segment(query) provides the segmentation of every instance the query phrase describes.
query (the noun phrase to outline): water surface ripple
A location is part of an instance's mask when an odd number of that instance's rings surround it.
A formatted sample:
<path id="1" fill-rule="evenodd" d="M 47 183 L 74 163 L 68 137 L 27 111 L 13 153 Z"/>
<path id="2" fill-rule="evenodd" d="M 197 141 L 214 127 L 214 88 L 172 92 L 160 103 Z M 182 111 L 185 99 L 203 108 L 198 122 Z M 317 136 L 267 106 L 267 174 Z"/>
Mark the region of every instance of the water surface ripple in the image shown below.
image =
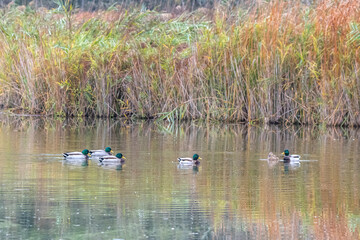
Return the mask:
<path id="1" fill-rule="evenodd" d="M 1 117 L 0 122 L 0 218 L 0 239 L 359 239 L 360 219 L 360 192 L 359 129 L 330 129 L 299 127 L 282 128 L 278 126 L 247 126 L 239 124 L 209 124 L 193 123 L 171 124 L 151 122 L 139 122 L 127 123 L 111 120 L 95 120 L 91 122 L 73 120 L 68 122 L 35 118 Z M 115 153 L 120 152 L 127 157 L 124 165 L 99 165 L 97 158 L 84 163 L 67 162 L 63 160 L 61 152 L 104 148 L 110 145 Z M 286 148 L 301 155 L 304 161 L 298 164 L 271 163 L 263 160 L 270 151 L 279 155 Z M 191 156 L 197 152 L 202 158 L 200 166 L 179 166 L 176 158 L 180 156 Z"/>

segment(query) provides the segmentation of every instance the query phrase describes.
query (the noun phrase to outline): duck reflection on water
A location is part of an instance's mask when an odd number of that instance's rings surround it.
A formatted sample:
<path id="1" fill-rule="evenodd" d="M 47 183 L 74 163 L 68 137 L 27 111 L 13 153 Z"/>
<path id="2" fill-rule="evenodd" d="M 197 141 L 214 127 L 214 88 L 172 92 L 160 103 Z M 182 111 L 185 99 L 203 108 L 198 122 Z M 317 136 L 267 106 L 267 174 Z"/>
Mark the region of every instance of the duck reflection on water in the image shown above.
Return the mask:
<path id="1" fill-rule="evenodd" d="M 291 162 L 289 163 L 284 163 L 284 172 L 287 173 L 291 170 L 298 170 L 296 169 L 300 168 L 300 162 L 295 162 L 291 163 Z"/>
<path id="2" fill-rule="evenodd" d="M 123 170 L 123 165 L 124 165 L 126 164 L 118 163 L 101 163 L 98 165 L 105 169 L 116 170 L 121 171 L 119 170 Z"/>
<path id="3" fill-rule="evenodd" d="M 89 165 L 88 160 L 89 159 L 81 160 L 71 160 L 65 159 L 67 160 L 63 160 L 63 165 L 79 166 L 83 166 L 84 167 Z"/>

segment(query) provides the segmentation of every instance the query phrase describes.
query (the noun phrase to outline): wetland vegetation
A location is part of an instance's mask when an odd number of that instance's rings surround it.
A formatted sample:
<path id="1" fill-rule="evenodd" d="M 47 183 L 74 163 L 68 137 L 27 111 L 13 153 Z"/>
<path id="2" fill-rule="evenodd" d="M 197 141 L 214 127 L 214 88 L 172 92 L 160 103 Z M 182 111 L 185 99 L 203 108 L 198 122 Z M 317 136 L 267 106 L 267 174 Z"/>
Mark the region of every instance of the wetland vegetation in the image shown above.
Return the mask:
<path id="1" fill-rule="evenodd" d="M 204 119 L 226 121 L 315 124 L 350 126 L 360 126 L 360 110 L 359 48 L 360 44 L 359 17 L 360 2 L 353 0 L 342 1 L 324 0 L 311 5 L 298 1 L 280 1 L 276 0 L 246 5 L 235 5 L 230 1 L 211 1 L 211 6 L 192 8 L 185 4 L 192 1 L 182 1 L 183 5 L 164 11 L 160 9 L 141 7 L 128 8 L 124 5 L 113 5 L 105 10 L 87 11 L 61 6 L 51 9 L 26 7 L 4 6 L 0 19 L 0 95 L 1 107 L 12 112 L 58 116 L 114 117 L 119 116 L 138 118 L 163 118 L 172 121 L 180 119 Z"/>

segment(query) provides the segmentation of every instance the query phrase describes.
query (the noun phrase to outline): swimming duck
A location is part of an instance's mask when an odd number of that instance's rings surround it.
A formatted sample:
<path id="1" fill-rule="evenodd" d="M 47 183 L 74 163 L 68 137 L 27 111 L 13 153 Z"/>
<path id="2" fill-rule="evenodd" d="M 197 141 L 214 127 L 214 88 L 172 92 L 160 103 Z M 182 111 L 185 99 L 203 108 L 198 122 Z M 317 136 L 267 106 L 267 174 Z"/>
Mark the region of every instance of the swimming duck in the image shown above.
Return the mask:
<path id="1" fill-rule="evenodd" d="M 179 157 L 178 160 L 180 164 L 189 165 L 195 164 L 196 165 L 200 164 L 199 158 L 200 159 L 201 159 L 198 154 L 194 154 L 192 158 L 186 157 L 188 158 Z"/>
<path id="2" fill-rule="evenodd" d="M 281 154 L 284 154 L 285 155 L 283 161 L 284 159 L 284 163 L 297 162 L 301 161 L 300 160 L 300 155 L 292 154 L 291 156 L 288 149 L 287 149 Z"/>
<path id="3" fill-rule="evenodd" d="M 268 154 L 268 159 L 266 160 L 273 161 L 279 161 L 279 159 L 276 155 L 271 152 Z"/>
<path id="4" fill-rule="evenodd" d="M 100 163 L 124 163 L 126 158 L 124 157 L 122 153 L 118 153 L 114 156 L 112 155 L 108 156 L 104 156 L 99 159 Z"/>
<path id="5" fill-rule="evenodd" d="M 88 159 L 89 155 L 89 150 L 87 149 L 85 149 L 81 152 L 69 152 L 63 153 L 63 157 L 64 156 L 66 160 L 83 160 L 81 161 Z"/>
<path id="6" fill-rule="evenodd" d="M 110 147 L 106 147 L 105 150 L 90 150 L 90 153 L 91 157 L 99 157 L 112 155 L 113 152 L 111 148 Z"/>

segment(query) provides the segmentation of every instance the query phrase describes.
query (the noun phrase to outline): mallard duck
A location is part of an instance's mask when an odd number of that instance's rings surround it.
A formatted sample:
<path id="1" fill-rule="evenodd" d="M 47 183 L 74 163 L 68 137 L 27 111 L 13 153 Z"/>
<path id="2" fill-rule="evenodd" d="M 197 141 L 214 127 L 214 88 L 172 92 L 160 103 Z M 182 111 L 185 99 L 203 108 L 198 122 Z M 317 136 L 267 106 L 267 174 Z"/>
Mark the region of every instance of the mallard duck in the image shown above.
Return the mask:
<path id="1" fill-rule="evenodd" d="M 268 159 L 266 160 L 271 161 L 279 161 L 279 159 L 276 155 L 271 152 L 268 154 Z"/>
<path id="2" fill-rule="evenodd" d="M 290 155 L 289 150 L 287 149 L 285 149 L 283 153 L 281 153 L 285 155 L 283 161 L 284 159 L 284 163 L 297 162 L 301 161 L 300 160 L 300 155 L 294 154 Z"/>
<path id="3" fill-rule="evenodd" d="M 126 158 L 124 157 L 122 153 L 118 153 L 114 156 L 112 155 L 108 156 L 104 156 L 99 159 L 99 162 L 102 163 L 124 163 Z"/>
<path id="4" fill-rule="evenodd" d="M 90 150 L 90 153 L 91 157 L 99 157 L 112 155 L 113 152 L 111 148 L 109 147 L 107 147 L 103 150 Z"/>
<path id="5" fill-rule="evenodd" d="M 178 160 L 180 164 L 189 165 L 195 164 L 196 165 L 200 164 L 199 158 L 200 159 L 201 159 L 198 154 L 194 154 L 192 158 L 187 157 L 183 158 L 185 157 L 179 157 Z"/>
<path id="6" fill-rule="evenodd" d="M 88 159 L 89 155 L 89 150 L 87 149 L 85 149 L 81 152 L 69 152 L 63 153 L 63 157 L 64 156 L 66 160 L 80 160 L 82 161 Z"/>

